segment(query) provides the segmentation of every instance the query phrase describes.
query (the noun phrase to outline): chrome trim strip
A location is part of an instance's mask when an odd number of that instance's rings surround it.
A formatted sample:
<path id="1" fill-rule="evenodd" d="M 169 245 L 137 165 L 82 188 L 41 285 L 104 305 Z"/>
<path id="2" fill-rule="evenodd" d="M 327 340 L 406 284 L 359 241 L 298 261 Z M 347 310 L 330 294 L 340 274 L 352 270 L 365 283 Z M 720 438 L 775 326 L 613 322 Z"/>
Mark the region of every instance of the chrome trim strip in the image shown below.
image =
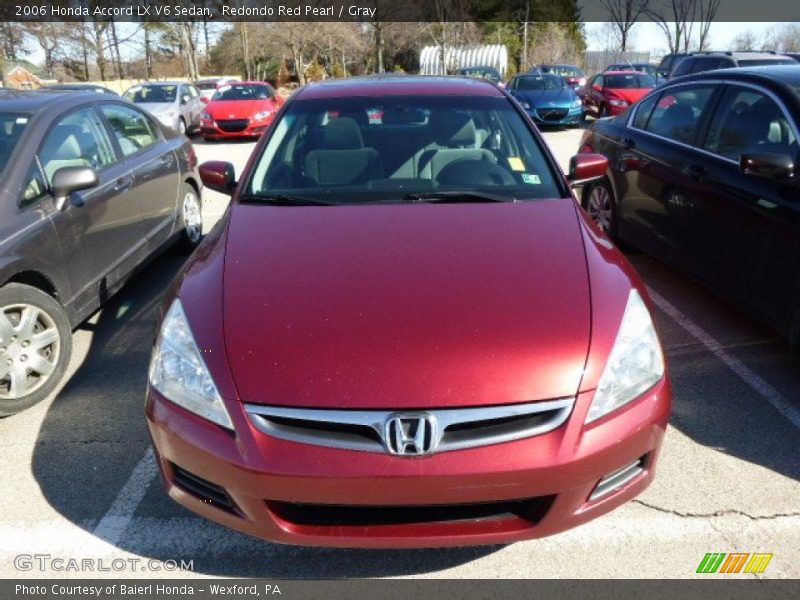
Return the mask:
<path id="1" fill-rule="evenodd" d="M 245 404 L 245 409 L 253 425 L 264 434 L 283 440 L 334 448 L 372 452 L 392 453 L 385 437 L 385 425 L 391 418 L 424 415 L 433 419 L 436 424 L 431 453 L 471 448 L 518 440 L 546 433 L 560 427 L 571 414 L 575 401 L 574 397 L 555 400 L 497 406 L 454 409 L 410 410 L 349 410 L 292 408 L 249 404 Z M 479 425 L 472 431 L 472 435 L 460 435 L 451 431 L 449 440 L 447 428 L 457 425 L 486 422 L 516 417 L 532 416 L 555 410 L 555 415 L 543 423 L 481 434 Z M 314 422 L 324 425 L 347 425 L 364 429 L 364 435 L 350 432 L 325 431 L 321 428 L 315 430 L 312 426 Z M 277 423 L 272 419 L 288 419 L 309 422 L 308 428 Z M 488 422 L 487 427 L 494 426 Z"/>

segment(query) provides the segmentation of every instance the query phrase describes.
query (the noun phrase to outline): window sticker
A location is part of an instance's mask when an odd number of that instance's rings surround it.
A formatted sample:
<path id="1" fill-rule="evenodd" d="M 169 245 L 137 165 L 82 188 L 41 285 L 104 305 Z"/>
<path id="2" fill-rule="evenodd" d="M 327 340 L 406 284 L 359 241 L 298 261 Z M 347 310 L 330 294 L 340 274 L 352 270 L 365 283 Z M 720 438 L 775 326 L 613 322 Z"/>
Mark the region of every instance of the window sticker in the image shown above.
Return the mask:
<path id="1" fill-rule="evenodd" d="M 537 185 L 541 184 L 541 180 L 539 176 L 535 174 L 523 173 L 522 175 L 522 179 L 524 183 L 533 185 Z"/>
<path id="2" fill-rule="evenodd" d="M 515 171 L 521 172 L 525 170 L 524 163 L 520 157 L 512 156 L 508 158 L 508 162 L 512 170 Z"/>

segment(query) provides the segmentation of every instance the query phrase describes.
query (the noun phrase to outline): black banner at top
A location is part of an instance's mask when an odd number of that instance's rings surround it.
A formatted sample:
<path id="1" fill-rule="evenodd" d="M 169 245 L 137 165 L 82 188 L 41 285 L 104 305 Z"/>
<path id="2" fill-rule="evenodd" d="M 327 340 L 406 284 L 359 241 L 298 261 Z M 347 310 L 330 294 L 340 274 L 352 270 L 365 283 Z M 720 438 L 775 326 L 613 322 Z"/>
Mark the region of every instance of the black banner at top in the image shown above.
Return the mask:
<path id="1" fill-rule="evenodd" d="M 614 20 L 609 7 L 619 3 L 614 0 L 252 0 L 103 0 L 4 0 L 0 6 L 0 18 L 4 21 L 50 21 L 69 22 L 99 20 L 132 21 L 196 21 L 219 22 L 246 21 L 440 22 L 468 21 L 597 22 Z M 643 20 L 705 20 L 740 22 L 783 21 L 800 22 L 800 2 L 796 0 L 680 0 L 650 0 L 638 19 Z M 710 19 L 706 18 L 714 4 L 716 9 Z"/>

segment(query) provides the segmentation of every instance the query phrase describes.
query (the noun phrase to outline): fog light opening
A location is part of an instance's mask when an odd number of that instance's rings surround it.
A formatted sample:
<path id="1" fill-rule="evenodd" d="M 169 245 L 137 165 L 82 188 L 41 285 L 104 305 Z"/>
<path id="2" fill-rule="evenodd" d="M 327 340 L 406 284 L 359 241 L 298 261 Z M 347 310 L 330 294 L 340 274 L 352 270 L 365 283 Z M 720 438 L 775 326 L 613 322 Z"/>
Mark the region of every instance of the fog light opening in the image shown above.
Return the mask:
<path id="1" fill-rule="evenodd" d="M 604 476 L 598 483 L 589 497 L 590 502 L 597 500 L 625 486 L 645 471 L 644 470 L 647 456 L 646 455 L 633 462 Z"/>

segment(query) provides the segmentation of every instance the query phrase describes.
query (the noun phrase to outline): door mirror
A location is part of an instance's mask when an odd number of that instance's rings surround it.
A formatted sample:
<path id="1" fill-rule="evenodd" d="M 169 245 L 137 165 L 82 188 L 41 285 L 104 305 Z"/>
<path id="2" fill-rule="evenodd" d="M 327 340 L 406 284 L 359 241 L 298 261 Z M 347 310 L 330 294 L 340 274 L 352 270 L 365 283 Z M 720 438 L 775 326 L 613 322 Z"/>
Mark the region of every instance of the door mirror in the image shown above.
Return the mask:
<path id="1" fill-rule="evenodd" d="M 596 83 L 592 85 L 592 88 L 596 91 L 602 91 L 602 85 Z"/>
<path id="2" fill-rule="evenodd" d="M 97 172 L 92 168 L 88 167 L 79 167 L 63 167 L 57 170 L 53 175 L 51 185 L 53 195 L 56 209 L 62 211 L 66 209 L 70 195 L 74 192 L 94 187 L 98 185 L 99 179 Z M 73 203 L 77 206 L 83 206 L 83 201 L 77 201 Z"/>
<path id="3" fill-rule="evenodd" d="M 210 100 L 209 98 L 205 96 L 201 96 L 200 99 L 200 101 L 204 104 L 208 104 Z"/>
<path id="4" fill-rule="evenodd" d="M 571 187 L 577 187 L 605 176 L 609 166 L 608 160 L 605 156 L 598 154 L 579 154 L 572 157 L 570 161 L 568 180 Z"/>
<path id="5" fill-rule="evenodd" d="M 190 96 L 188 95 L 183 95 L 181 98 L 181 104 L 184 105 L 188 103 L 190 99 Z"/>
<path id="6" fill-rule="evenodd" d="M 740 172 L 744 175 L 769 179 L 788 179 L 795 177 L 795 165 L 794 161 L 790 156 L 785 154 L 765 153 L 758 153 L 756 154 L 744 154 L 740 156 Z"/>
<path id="7" fill-rule="evenodd" d="M 199 170 L 200 177 L 204 185 L 210 189 L 228 195 L 232 195 L 236 186 L 234 166 L 231 163 L 222 161 L 209 161 L 200 165 Z"/>

